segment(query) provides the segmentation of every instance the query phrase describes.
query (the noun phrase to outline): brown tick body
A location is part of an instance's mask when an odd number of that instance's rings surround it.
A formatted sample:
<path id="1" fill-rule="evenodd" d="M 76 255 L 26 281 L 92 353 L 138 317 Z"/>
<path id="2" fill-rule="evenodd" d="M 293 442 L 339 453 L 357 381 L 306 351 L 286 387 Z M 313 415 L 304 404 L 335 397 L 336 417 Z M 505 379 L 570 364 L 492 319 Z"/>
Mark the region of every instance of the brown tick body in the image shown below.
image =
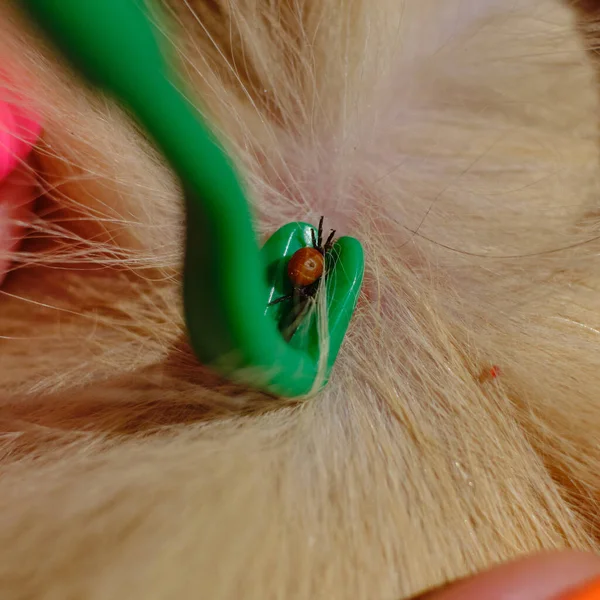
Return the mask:
<path id="1" fill-rule="evenodd" d="M 324 268 L 324 256 L 317 248 L 305 247 L 295 252 L 288 264 L 287 273 L 291 282 L 294 287 L 305 287 L 315 282 L 322 276 Z"/>
<path id="2" fill-rule="evenodd" d="M 311 230 L 312 241 L 313 245 L 301 248 L 294 253 L 288 262 L 287 275 L 293 287 L 293 292 L 270 303 L 271 305 L 276 304 L 295 297 L 300 298 L 312 298 L 318 290 L 320 280 L 323 275 L 325 264 L 325 256 L 332 247 L 335 230 L 331 231 L 324 245 L 323 242 L 323 216 L 319 220 L 318 237 L 315 238 L 314 230 Z"/>

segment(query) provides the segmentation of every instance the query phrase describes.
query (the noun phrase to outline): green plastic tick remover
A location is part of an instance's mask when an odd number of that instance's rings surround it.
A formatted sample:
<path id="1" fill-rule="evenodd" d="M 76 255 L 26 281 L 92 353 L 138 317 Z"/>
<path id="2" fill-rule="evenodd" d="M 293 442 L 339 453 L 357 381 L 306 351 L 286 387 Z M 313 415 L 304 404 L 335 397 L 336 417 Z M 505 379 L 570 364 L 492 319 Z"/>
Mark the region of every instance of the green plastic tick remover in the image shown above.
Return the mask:
<path id="1" fill-rule="evenodd" d="M 185 192 L 186 226 L 184 278 L 184 311 L 190 342 L 199 360 L 230 378 L 278 395 L 296 397 L 312 392 L 320 372 L 322 344 L 318 343 L 315 318 L 311 320 L 286 343 L 279 329 L 285 304 L 269 306 L 274 296 L 288 289 L 285 265 L 295 250 L 310 243 L 310 224 L 289 223 L 273 235 L 259 251 L 245 193 L 231 160 L 194 107 L 179 90 L 176 75 L 171 72 L 158 44 L 158 35 L 149 16 L 148 7 L 142 0 L 21 0 L 24 6 L 87 79 L 119 100 L 144 129 L 180 178 Z M 335 244 L 328 258 L 328 274 L 325 278 L 329 343 L 323 381 L 327 380 L 355 307 L 362 282 L 364 263 L 362 247 L 355 238 L 341 237 Z"/>

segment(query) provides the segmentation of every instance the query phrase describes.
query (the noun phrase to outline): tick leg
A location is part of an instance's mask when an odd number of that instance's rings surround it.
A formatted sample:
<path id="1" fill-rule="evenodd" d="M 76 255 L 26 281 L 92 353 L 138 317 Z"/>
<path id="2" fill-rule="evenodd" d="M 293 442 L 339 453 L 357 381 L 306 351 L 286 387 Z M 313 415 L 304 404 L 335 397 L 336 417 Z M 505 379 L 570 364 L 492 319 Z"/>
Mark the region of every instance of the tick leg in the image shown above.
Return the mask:
<path id="1" fill-rule="evenodd" d="M 298 288 L 297 291 L 298 296 L 305 299 L 312 298 L 315 296 L 320 284 L 320 279 L 315 282 L 309 285 L 302 288 Z"/>
<path id="2" fill-rule="evenodd" d="M 320 249 L 322 245 L 323 237 L 323 226 L 324 216 L 321 216 L 319 221 L 318 234 L 318 246 L 315 246 Z"/>
<path id="3" fill-rule="evenodd" d="M 289 294 L 285 296 L 283 296 L 281 297 L 271 302 L 270 302 L 268 306 L 272 306 L 287 300 L 289 300 L 293 298 L 293 294 Z"/>
<path id="4" fill-rule="evenodd" d="M 331 248 L 333 244 L 333 239 L 335 235 L 336 231 L 337 230 L 331 230 L 331 231 L 324 246 L 324 253 L 328 252 Z"/>
<path id="5" fill-rule="evenodd" d="M 313 291 L 314 283 L 312 285 L 300 288 L 295 288 L 293 292 L 270 302 L 268 305 L 269 306 L 275 305 L 284 301 L 294 299 L 298 300 L 311 297 L 314 293 Z"/>

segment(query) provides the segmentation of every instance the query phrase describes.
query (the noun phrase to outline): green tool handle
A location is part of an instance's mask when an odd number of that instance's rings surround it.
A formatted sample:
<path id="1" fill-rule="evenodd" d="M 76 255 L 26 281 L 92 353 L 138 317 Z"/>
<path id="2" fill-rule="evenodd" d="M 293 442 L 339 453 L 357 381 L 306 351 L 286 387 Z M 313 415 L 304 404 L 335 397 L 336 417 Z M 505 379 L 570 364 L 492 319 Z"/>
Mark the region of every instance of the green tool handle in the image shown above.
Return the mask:
<path id="1" fill-rule="evenodd" d="M 113 95 L 128 108 L 154 141 L 181 179 L 185 195 L 187 231 L 184 276 L 184 296 L 185 314 L 191 343 L 200 360 L 208 364 L 218 363 L 231 372 L 250 369 L 245 376 L 249 383 L 286 396 L 302 395 L 310 391 L 317 373 L 317 359 L 288 345 L 283 339 L 274 322 L 266 318 L 267 291 L 265 273 L 252 225 L 251 215 L 242 187 L 228 156 L 203 122 L 198 112 L 178 90 L 159 46 L 157 34 L 148 15 L 148 9 L 142 0 L 21 0 L 29 12 L 46 30 L 71 61 L 89 80 Z"/>

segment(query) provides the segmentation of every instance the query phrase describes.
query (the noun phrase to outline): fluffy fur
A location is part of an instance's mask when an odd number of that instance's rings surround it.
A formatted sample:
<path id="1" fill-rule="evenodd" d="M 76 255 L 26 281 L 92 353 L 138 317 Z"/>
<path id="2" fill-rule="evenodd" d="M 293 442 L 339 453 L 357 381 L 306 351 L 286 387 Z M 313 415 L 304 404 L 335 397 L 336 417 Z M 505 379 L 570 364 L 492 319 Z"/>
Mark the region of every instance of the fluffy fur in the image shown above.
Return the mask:
<path id="1" fill-rule="evenodd" d="M 1 339 L 0 596 L 7 599 L 224 598 L 399 599 L 505 559 L 542 548 L 598 549 L 600 378 L 600 305 L 597 104 L 595 65 L 585 42 L 593 35 L 594 2 L 573 8 L 552 0 L 173 0 L 163 7 L 172 25 L 165 33 L 202 107 L 214 120 L 248 180 L 262 237 L 291 219 L 315 220 L 323 213 L 332 227 L 363 240 L 368 263 L 364 292 L 328 388 L 319 397 L 291 406 L 221 381 L 198 365 L 186 345 L 179 296 L 182 237 L 180 192 L 161 160 L 111 101 L 91 95 L 47 48 L 11 5 L 0 8 L 1 49 L 28 78 L 28 99 L 46 121 L 36 163 L 43 191 L 33 232 L 1 294 Z M 498 380 L 479 382 L 478 374 L 492 363 L 503 369 Z"/>

